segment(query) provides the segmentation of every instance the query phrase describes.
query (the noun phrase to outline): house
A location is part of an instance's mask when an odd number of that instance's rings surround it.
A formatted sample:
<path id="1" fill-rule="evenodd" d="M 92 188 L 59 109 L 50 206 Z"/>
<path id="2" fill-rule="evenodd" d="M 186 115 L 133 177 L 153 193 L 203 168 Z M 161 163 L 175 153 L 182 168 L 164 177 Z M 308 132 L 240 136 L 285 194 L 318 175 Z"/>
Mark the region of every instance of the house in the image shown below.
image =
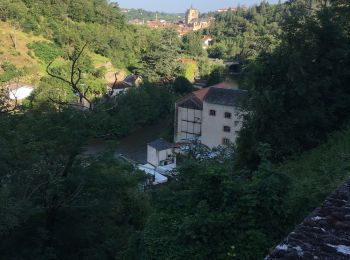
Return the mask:
<path id="1" fill-rule="evenodd" d="M 115 96 L 120 94 L 126 91 L 131 88 L 135 87 L 139 87 L 143 80 L 141 76 L 134 74 L 130 74 L 122 81 L 114 82 L 116 83 L 111 84 L 108 86 L 110 93 L 111 96 Z"/>
<path id="2" fill-rule="evenodd" d="M 138 165 L 137 168 L 152 176 L 153 176 L 153 180 L 152 184 L 155 185 L 167 182 L 169 178 L 165 176 L 168 176 L 176 167 L 176 157 L 174 151 L 174 145 L 161 138 L 158 139 L 151 142 L 147 145 L 147 164 Z"/>
<path id="3" fill-rule="evenodd" d="M 155 167 L 164 166 L 170 165 L 175 163 L 175 158 L 173 149 L 174 145 L 161 138 L 158 139 L 148 144 L 147 149 L 147 162 Z"/>
<path id="4" fill-rule="evenodd" d="M 176 102 L 175 107 L 175 125 L 174 142 L 180 144 L 184 144 L 198 141 L 210 148 L 216 147 L 220 145 L 226 145 L 234 143 L 242 126 L 242 120 L 243 112 L 240 106 L 242 102 L 247 96 L 247 92 L 239 89 L 235 89 L 231 83 L 224 82 L 207 88 L 204 88 L 193 92 Z"/>
<path id="5" fill-rule="evenodd" d="M 7 86 L 9 98 L 12 100 L 22 100 L 30 96 L 34 89 L 34 87 L 26 84 L 13 84 Z"/>

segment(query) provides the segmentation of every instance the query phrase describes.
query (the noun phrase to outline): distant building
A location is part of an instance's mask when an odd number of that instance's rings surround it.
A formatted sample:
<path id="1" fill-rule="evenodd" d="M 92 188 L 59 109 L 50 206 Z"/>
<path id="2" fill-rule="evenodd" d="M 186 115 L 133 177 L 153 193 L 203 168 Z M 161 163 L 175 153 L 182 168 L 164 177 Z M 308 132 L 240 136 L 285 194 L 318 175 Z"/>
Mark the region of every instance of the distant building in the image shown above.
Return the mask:
<path id="1" fill-rule="evenodd" d="M 242 101 L 246 98 L 247 92 L 242 90 L 232 89 L 233 85 L 229 83 L 222 83 L 217 85 L 199 90 L 191 93 L 178 101 L 175 106 L 175 130 L 174 139 L 175 143 L 186 143 L 198 141 L 211 148 L 221 145 L 226 145 L 234 143 L 242 126 L 243 112 L 240 106 Z"/>
<path id="2" fill-rule="evenodd" d="M 193 23 L 194 21 L 199 19 L 199 11 L 191 6 L 188 10 L 187 10 L 185 19 L 186 19 L 185 21 L 187 25 L 189 25 Z"/>
<path id="3" fill-rule="evenodd" d="M 115 83 L 111 84 L 108 85 L 109 91 L 111 96 L 115 96 L 124 92 L 131 88 L 135 87 L 139 87 L 143 80 L 141 76 L 134 74 L 129 74 L 123 81 L 119 81 Z"/>

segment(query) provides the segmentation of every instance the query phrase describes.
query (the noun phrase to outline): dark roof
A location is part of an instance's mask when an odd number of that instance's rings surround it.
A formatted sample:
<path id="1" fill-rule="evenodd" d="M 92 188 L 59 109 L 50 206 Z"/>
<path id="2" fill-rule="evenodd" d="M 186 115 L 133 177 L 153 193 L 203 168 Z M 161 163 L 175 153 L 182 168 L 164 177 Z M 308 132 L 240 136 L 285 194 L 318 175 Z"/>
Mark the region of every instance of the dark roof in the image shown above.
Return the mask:
<path id="1" fill-rule="evenodd" d="M 291 232 L 285 240 L 277 246 L 271 254 L 265 258 L 266 260 L 279 259 L 330 259 L 336 259 L 341 260 L 350 259 L 350 178 L 331 195 L 326 199 L 324 203 Z"/>
<path id="2" fill-rule="evenodd" d="M 162 138 L 158 138 L 160 139 L 157 139 L 149 143 L 148 145 L 154 148 L 159 151 L 160 150 L 164 150 L 168 149 L 173 148 L 173 144 L 170 143 Z"/>
<path id="3" fill-rule="evenodd" d="M 178 106 L 184 108 L 199 110 L 202 110 L 203 108 L 203 103 L 194 96 L 192 96 L 192 97 L 184 99 L 184 100 L 178 103 Z"/>
<path id="4" fill-rule="evenodd" d="M 139 76 L 134 74 L 131 74 L 127 76 L 123 81 L 131 85 L 134 85 Z"/>
<path id="5" fill-rule="evenodd" d="M 112 88 L 115 89 L 124 89 L 132 87 L 133 86 L 131 86 L 127 83 L 123 81 L 119 81 L 114 84 L 116 85 L 112 84 Z"/>
<path id="6" fill-rule="evenodd" d="M 208 103 L 221 105 L 232 106 L 239 106 L 239 105 L 247 96 L 247 91 L 234 89 L 229 89 L 221 88 L 211 87 L 206 96 L 205 97 L 204 101 Z"/>

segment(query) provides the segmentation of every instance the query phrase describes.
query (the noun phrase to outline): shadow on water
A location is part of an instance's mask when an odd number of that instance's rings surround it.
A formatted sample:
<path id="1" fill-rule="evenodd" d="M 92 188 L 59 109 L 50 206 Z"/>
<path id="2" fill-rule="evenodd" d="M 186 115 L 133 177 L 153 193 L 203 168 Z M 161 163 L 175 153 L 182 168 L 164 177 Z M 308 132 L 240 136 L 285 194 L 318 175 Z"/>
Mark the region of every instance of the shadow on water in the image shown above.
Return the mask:
<path id="1" fill-rule="evenodd" d="M 144 127 L 123 138 L 116 140 L 115 156 L 121 154 L 137 162 L 141 163 L 145 163 L 147 159 L 147 144 L 152 141 L 160 137 L 163 132 L 167 129 L 168 125 L 166 124 L 159 124 L 157 125 Z M 96 139 L 89 141 L 87 146 L 85 148 L 85 154 L 94 155 L 102 153 L 108 146 L 108 141 Z"/>

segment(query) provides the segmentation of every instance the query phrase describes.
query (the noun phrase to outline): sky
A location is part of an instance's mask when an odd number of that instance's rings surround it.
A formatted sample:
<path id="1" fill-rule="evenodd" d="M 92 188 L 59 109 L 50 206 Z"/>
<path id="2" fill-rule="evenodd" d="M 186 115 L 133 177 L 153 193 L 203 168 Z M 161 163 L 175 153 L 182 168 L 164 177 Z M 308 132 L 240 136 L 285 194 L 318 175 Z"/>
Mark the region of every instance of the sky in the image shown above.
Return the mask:
<path id="1" fill-rule="evenodd" d="M 141 8 L 146 10 L 155 11 L 161 11 L 175 13 L 184 13 L 191 5 L 191 4 L 201 12 L 214 11 L 220 8 L 231 7 L 237 6 L 239 4 L 248 6 L 256 3 L 260 3 L 260 0 L 241 0 L 237 1 L 227 0 L 116 0 L 121 8 Z M 277 3 L 279 0 L 269 0 L 270 3 Z"/>

